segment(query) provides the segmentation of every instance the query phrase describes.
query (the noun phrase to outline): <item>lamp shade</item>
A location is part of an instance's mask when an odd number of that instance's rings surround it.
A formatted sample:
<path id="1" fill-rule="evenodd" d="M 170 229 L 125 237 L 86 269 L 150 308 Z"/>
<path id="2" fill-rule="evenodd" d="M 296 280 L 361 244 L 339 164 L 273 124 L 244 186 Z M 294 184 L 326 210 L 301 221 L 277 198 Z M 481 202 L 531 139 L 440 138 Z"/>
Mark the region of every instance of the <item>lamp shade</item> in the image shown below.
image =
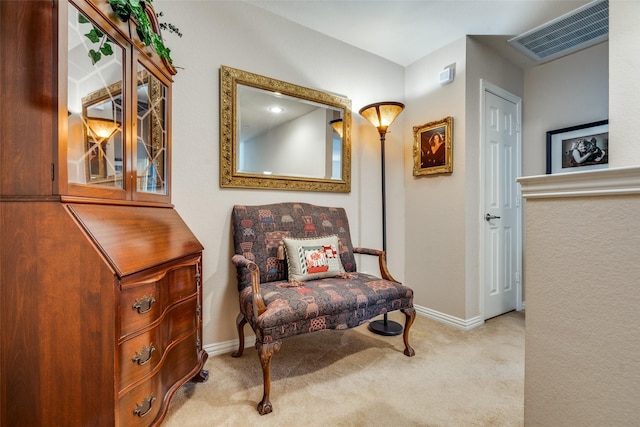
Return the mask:
<path id="1" fill-rule="evenodd" d="M 371 104 L 365 106 L 360 109 L 359 113 L 378 129 L 378 131 L 382 134 L 386 133 L 387 129 L 391 124 L 404 109 L 404 104 L 397 102 L 381 102 L 377 103 Z"/>
<path id="2" fill-rule="evenodd" d="M 105 141 L 112 137 L 115 132 L 120 129 L 120 125 L 112 120 L 101 118 L 87 118 L 86 121 L 87 128 L 93 138 L 100 140 Z"/>
<path id="3" fill-rule="evenodd" d="M 329 123 L 335 132 L 342 138 L 343 136 L 343 120 L 341 119 L 334 119 L 336 120 L 331 120 Z"/>

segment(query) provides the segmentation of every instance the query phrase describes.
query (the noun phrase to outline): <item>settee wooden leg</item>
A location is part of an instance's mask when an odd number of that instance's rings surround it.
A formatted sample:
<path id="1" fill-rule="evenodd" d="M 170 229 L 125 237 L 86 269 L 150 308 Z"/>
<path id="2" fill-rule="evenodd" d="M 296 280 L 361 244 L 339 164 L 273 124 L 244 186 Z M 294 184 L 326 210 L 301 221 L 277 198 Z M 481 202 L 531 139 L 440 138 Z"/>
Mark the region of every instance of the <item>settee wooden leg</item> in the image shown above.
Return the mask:
<path id="1" fill-rule="evenodd" d="M 263 343 L 257 342 L 256 345 L 259 355 L 263 373 L 264 391 L 262 401 L 258 404 L 257 409 L 261 416 L 272 412 L 272 405 L 269 399 L 271 378 L 270 377 L 270 364 L 272 356 L 281 348 L 281 340 L 277 340 L 269 343 Z"/>
<path id="2" fill-rule="evenodd" d="M 244 327 L 247 321 L 244 315 L 241 313 L 237 316 L 236 323 L 238 332 L 239 340 L 239 345 L 238 350 L 232 353 L 232 357 L 238 357 L 242 356 L 244 349 L 244 340 L 245 342 L 244 333 Z"/>
<path id="3" fill-rule="evenodd" d="M 409 308 L 400 310 L 405 314 L 406 319 L 403 336 L 405 346 L 404 355 L 411 357 L 415 355 L 414 349 L 410 346 L 409 341 L 409 331 L 411 326 L 414 321 L 416 316 L 416 312 L 414 308 Z"/>

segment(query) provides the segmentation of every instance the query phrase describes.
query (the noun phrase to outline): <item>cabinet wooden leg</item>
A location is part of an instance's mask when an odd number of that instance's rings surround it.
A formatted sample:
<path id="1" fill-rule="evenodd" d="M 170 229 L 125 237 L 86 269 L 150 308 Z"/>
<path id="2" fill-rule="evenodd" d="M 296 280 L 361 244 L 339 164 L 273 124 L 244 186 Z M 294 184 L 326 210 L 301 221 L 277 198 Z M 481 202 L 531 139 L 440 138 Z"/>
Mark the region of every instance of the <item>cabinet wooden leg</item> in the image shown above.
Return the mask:
<path id="1" fill-rule="evenodd" d="M 257 347 L 263 372 L 264 389 L 262 401 L 258 404 L 257 409 L 261 416 L 272 412 L 272 405 L 269 399 L 271 378 L 270 377 L 270 364 L 272 356 L 281 348 L 281 340 L 268 343 L 257 343 Z"/>
<path id="2" fill-rule="evenodd" d="M 411 326 L 414 321 L 416 316 L 416 312 L 414 308 L 409 308 L 400 310 L 405 314 L 406 319 L 403 336 L 405 346 L 404 355 L 411 357 L 415 355 L 414 349 L 410 346 L 409 341 L 409 331 Z"/>
<path id="3" fill-rule="evenodd" d="M 245 317 L 241 312 L 237 317 L 236 322 L 239 339 L 239 345 L 238 350 L 232 353 L 232 357 L 238 357 L 242 356 L 244 349 L 244 327 L 247 322 Z"/>
<path id="4" fill-rule="evenodd" d="M 207 381 L 209 377 L 209 373 L 208 370 L 202 369 L 191 379 L 192 382 L 196 382 L 198 383 Z M 203 368 L 208 358 L 208 354 L 203 350 L 201 350 L 200 353 L 200 358 Z"/>

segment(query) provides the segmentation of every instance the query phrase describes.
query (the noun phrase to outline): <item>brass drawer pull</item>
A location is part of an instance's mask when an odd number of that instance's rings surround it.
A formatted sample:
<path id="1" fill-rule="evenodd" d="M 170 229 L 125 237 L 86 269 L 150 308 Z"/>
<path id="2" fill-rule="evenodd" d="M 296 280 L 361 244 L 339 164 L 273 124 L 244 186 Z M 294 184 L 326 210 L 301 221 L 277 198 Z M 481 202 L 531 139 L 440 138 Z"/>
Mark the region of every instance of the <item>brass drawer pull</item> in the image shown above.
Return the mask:
<path id="1" fill-rule="evenodd" d="M 147 297 L 145 294 L 140 301 L 137 298 L 135 301 L 132 308 L 135 310 L 137 310 L 139 314 L 143 314 L 146 313 L 151 310 L 152 304 L 156 302 L 156 301 L 153 296 Z"/>
<path id="2" fill-rule="evenodd" d="M 136 352 L 134 357 L 132 358 L 132 362 L 136 363 L 139 365 L 143 365 L 147 363 L 151 360 L 152 353 L 156 350 L 152 343 L 148 346 L 150 347 L 144 346 L 143 346 L 140 353 Z"/>
<path id="3" fill-rule="evenodd" d="M 133 412 L 134 415 L 136 415 L 141 418 L 148 414 L 151 410 L 153 401 L 157 399 L 152 395 L 148 397 L 145 397 L 142 404 L 141 405 L 136 403 L 136 407 Z"/>

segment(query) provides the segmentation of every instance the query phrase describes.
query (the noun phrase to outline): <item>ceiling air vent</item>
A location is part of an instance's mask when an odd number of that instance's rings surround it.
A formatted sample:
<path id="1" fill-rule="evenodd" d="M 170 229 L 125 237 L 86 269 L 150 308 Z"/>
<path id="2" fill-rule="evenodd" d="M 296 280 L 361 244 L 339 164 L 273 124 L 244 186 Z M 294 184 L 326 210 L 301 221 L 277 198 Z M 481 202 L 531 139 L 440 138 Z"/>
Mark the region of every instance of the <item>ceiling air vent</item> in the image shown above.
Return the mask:
<path id="1" fill-rule="evenodd" d="M 509 40 L 508 43 L 537 62 L 548 61 L 563 56 L 607 40 L 609 15 L 608 8 L 608 0 L 595 0 L 573 11 Z"/>

